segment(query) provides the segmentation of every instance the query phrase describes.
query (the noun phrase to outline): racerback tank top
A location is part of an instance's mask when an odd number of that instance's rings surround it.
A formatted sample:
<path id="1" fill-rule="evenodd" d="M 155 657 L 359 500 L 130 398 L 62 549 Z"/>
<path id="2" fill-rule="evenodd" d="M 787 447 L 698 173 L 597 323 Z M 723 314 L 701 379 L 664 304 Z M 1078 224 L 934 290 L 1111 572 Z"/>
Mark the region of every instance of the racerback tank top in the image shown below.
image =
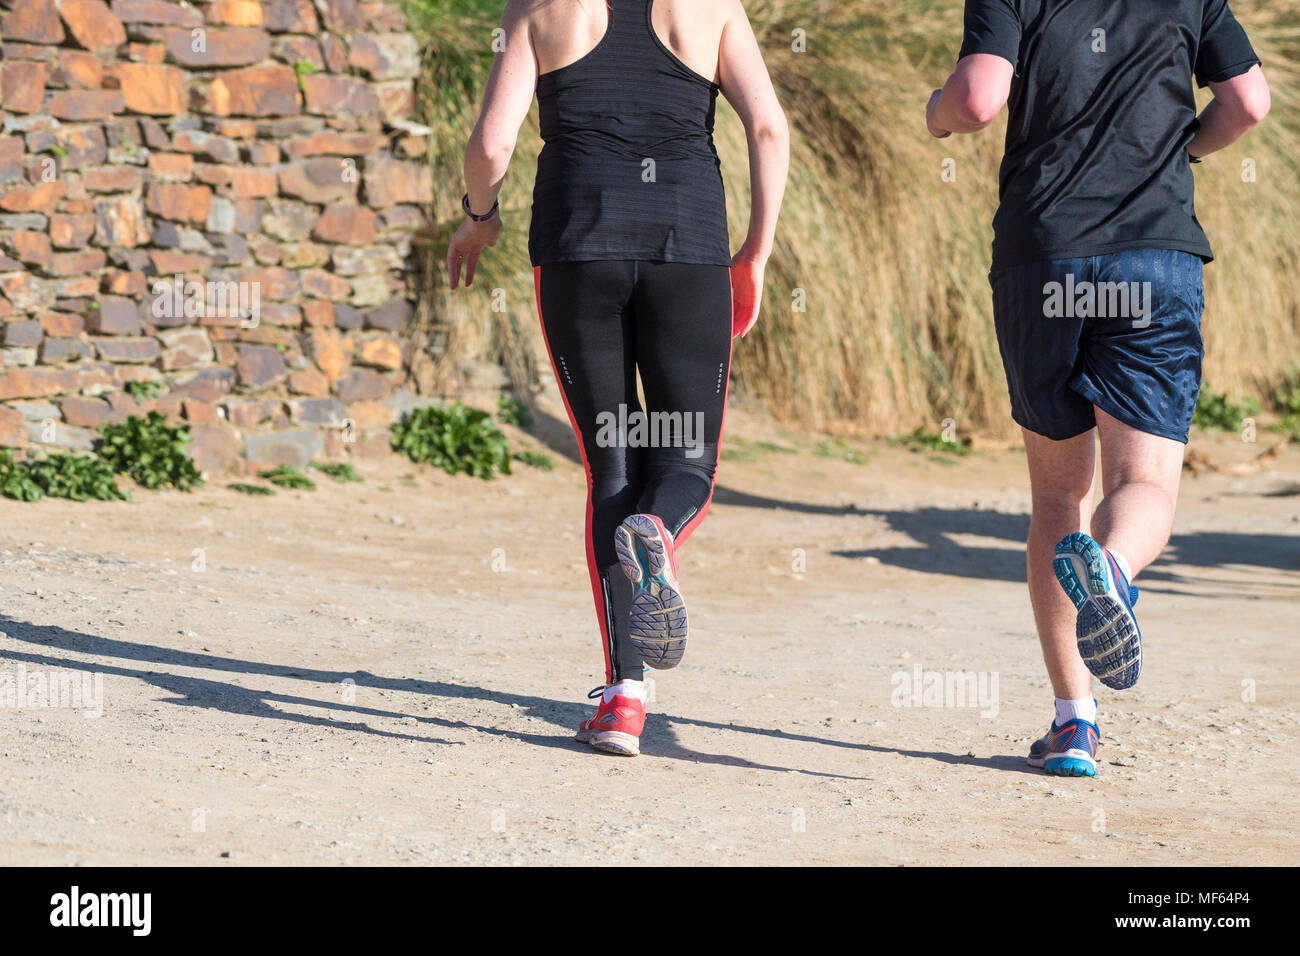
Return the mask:
<path id="1" fill-rule="evenodd" d="M 609 18 L 605 36 L 587 55 L 569 65 L 541 75 L 536 83 L 542 141 L 533 199 L 529 251 L 534 266 L 560 261 L 635 260 L 731 265 L 725 199 L 713 132 L 718 86 L 686 66 L 660 41 L 651 21 L 653 0 L 608 0 Z"/>

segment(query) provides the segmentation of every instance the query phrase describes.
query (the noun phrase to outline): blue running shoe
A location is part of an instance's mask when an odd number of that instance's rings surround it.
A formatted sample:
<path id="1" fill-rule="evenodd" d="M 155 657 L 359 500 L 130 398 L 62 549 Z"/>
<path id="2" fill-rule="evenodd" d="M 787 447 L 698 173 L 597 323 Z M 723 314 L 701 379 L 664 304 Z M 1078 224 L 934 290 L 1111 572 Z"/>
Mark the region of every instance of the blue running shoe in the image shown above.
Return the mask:
<path id="1" fill-rule="evenodd" d="M 1027 762 L 1031 766 L 1044 769 L 1048 774 L 1067 776 L 1096 776 L 1097 770 L 1095 758 L 1100 738 L 1099 727 L 1082 719 L 1073 719 L 1058 727 L 1053 723 L 1047 734 L 1032 744 Z"/>
<path id="2" fill-rule="evenodd" d="M 615 530 L 615 551 L 622 568 L 634 590 L 628 621 L 629 638 L 647 667 L 669 670 L 679 664 L 685 652 L 688 633 L 688 617 L 677 574 L 677 563 L 674 540 L 659 517 L 648 514 L 633 514 Z"/>
<path id="3" fill-rule="evenodd" d="M 1082 533 L 1073 533 L 1064 538 L 1056 547 L 1053 569 L 1060 585 L 1077 609 L 1076 634 L 1080 654 L 1089 671 L 1110 688 L 1122 690 L 1136 685 L 1141 668 L 1141 633 L 1132 609 L 1138 598 L 1138 589 L 1131 585 L 1111 555 L 1089 536 Z"/>

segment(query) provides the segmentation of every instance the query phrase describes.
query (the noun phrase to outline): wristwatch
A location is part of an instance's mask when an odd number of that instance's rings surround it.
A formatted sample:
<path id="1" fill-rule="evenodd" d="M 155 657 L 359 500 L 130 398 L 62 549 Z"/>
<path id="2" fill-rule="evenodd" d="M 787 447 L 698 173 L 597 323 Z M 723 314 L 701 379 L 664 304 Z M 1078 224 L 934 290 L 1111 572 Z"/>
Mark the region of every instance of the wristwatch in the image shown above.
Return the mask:
<path id="1" fill-rule="evenodd" d="M 462 207 L 464 212 L 472 221 L 479 222 L 484 222 L 489 220 L 497 213 L 499 206 L 499 200 L 495 200 L 491 208 L 486 214 L 480 215 L 475 214 L 471 209 L 467 192 L 462 198 Z"/>

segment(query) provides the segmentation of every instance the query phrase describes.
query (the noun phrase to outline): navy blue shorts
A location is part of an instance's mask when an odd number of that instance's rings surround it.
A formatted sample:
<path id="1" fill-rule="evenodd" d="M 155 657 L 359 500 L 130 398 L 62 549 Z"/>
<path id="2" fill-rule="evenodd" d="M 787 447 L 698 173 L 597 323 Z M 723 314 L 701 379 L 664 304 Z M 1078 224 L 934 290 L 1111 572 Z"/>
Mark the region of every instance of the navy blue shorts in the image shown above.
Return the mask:
<path id="1" fill-rule="evenodd" d="M 1186 443 L 1200 388 L 1204 346 L 1199 326 L 1203 309 L 1202 260 L 1196 255 L 1174 250 L 1140 249 L 1082 258 L 1043 260 L 996 270 L 990 274 L 996 329 L 1015 421 L 1030 431 L 1056 441 L 1073 437 L 1095 427 L 1094 406 L 1138 430 Z"/>

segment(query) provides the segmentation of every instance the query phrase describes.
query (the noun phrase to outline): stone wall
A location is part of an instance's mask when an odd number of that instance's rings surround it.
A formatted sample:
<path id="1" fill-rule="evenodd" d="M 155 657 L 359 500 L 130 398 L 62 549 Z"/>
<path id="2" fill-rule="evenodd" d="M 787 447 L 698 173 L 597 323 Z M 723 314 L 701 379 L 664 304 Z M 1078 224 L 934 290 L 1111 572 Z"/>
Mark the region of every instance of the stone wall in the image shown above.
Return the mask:
<path id="1" fill-rule="evenodd" d="M 410 400 L 412 270 L 408 263 L 413 232 L 427 221 L 431 190 L 424 129 L 413 122 L 419 50 L 392 3 L 344 0 L 214 0 L 1 0 L 0 119 L 0 445 L 37 455 L 47 448 L 89 448 L 96 426 L 154 408 L 193 427 L 195 462 L 210 472 L 275 463 L 301 464 L 387 425 Z M 128 382 L 156 380 L 160 394 L 142 402 L 122 391 Z"/>

